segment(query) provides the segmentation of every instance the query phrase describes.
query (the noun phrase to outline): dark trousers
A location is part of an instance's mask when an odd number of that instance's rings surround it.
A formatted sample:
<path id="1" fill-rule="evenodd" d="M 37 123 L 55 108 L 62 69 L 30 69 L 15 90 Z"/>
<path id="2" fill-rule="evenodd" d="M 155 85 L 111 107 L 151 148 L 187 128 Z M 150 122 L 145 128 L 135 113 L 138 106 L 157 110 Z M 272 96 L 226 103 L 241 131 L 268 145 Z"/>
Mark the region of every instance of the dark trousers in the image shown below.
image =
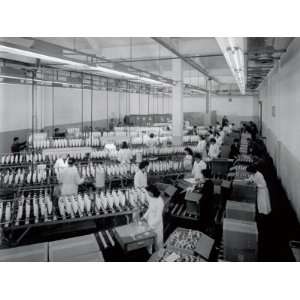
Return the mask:
<path id="1" fill-rule="evenodd" d="M 258 257 L 259 261 L 267 261 L 270 248 L 272 232 L 270 231 L 272 230 L 271 225 L 271 214 L 266 215 L 258 213 L 256 218 L 258 230 Z"/>

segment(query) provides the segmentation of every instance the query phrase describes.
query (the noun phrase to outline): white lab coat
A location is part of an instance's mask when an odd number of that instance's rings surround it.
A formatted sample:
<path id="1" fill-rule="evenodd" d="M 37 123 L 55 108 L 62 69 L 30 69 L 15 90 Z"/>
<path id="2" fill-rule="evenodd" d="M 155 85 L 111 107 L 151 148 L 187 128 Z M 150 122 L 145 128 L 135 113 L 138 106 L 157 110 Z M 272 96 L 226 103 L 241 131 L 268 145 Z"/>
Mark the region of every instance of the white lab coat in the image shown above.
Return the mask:
<path id="1" fill-rule="evenodd" d="M 231 129 L 230 126 L 224 126 L 224 128 L 223 129 L 225 133 L 230 134 L 231 133 Z"/>
<path id="2" fill-rule="evenodd" d="M 193 157 L 190 155 L 186 155 L 183 160 L 183 165 L 185 170 L 191 170 L 193 165 L 192 162 L 193 164 Z"/>
<path id="3" fill-rule="evenodd" d="M 122 163 L 130 163 L 130 162 L 132 158 L 132 153 L 130 149 L 120 149 L 118 152 L 118 160 Z"/>
<path id="4" fill-rule="evenodd" d="M 220 136 L 216 138 L 216 142 L 219 147 L 222 145 L 223 141 L 223 140 L 222 136 Z"/>
<path id="5" fill-rule="evenodd" d="M 255 183 L 257 187 L 257 204 L 258 212 L 261 214 L 268 215 L 271 211 L 271 206 L 269 193 L 266 182 L 263 175 L 259 172 L 257 171 L 255 174 L 250 176 L 249 181 L 251 181 Z"/>
<path id="6" fill-rule="evenodd" d="M 200 153 L 203 153 L 205 151 L 206 147 L 206 142 L 205 140 L 201 140 L 198 142 L 197 149 Z"/>
<path id="7" fill-rule="evenodd" d="M 193 175 L 195 179 L 200 179 L 200 180 L 204 179 L 204 177 L 202 171 L 206 169 L 207 167 L 206 163 L 202 160 L 198 163 L 195 161 L 193 167 L 192 171 L 192 175 Z"/>
<path id="8" fill-rule="evenodd" d="M 139 169 L 136 173 L 134 177 L 134 187 L 137 188 L 145 188 L 147 185 L 147 173 L 146 171 L 144 172 Z"/>
<path id="9" fill-rule="evenodd" d="M 148 200 L 149 206 L 144 216 L 143 217 L 147 222 L 151 229 L 156 233 L 155 250 L 156 251 L 163 247 L 163 215 L 164 203 L 161 197 L 155 198 L 148 195 Z"/>
<path id="10" fill-rule="evenodd" d="M 218 158 L 220 152 L 219 147 L 217 144 L 216 142 L 216 144 L 212 144 L 210 145 L 208 155 L 211 159 Z"/>
<path id="11" fill-rule="evenodd" d="M 157 140 L 154 136 L 153 138 L 149 137 L 148 137 L 145 142 L 145 144 L 149 147 L 153 147 L 157 144 Z"/>
<path id="12" fill-rule="evenodd" d="M 116 146 L 113 144 L 105 144 L 104 149 L 110 151 L 114 152 L 115 150 L 116 152 Z"/>
<path id="13" fill-rule="evenodd" d="M 63 160 L 63 158 L 58 158 L 55 163 L 54 166 L 54 170 L 57 177 L 59 178 L 63 170 L 68 167 L 68 163 Z"/>
<path id="14" fill-rule="evenodd" d="M 81 179 L 78 172 L 77 168 L 74 166 L 70 167 L 68 167 L 64 169 L 61 173 L 60 178 L 59 180 L 62 185 L 61 188 L 61 194 L 62 196 L 71 195 L 77 195 L 78 193 L 78 185 L 82 184 L 84 181 L 84 179 Z"/>

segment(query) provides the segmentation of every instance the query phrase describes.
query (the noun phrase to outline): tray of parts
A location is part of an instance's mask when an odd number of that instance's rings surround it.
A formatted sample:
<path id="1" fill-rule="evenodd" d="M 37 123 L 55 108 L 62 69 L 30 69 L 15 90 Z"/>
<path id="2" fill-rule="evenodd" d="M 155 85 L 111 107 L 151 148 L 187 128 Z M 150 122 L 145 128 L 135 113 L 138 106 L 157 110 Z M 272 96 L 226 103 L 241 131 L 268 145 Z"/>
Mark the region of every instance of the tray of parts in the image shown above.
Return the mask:
<path id="1" fill-rule="evenodd" d="M 202 235 L 203 234 L 199 231 L 188 229 L 182 228 L 178 228 L 170 235 L 165 244 L 165 247 L 171 251 L 176 251 L 180 250 L 183 254 L 192 255 L 194 255 L 194 252 L 197 246 L 198 241 L 201 239 Z"/>
<path id="2" fill-rule="evenodd" d="M 205 260 L 199 256 L 195 255 L 191 255 L 183 253 L 179 250 L 171 250 L 163 248 L 156 252 L 150 257 L 149 262 L 205 262 Z"/>

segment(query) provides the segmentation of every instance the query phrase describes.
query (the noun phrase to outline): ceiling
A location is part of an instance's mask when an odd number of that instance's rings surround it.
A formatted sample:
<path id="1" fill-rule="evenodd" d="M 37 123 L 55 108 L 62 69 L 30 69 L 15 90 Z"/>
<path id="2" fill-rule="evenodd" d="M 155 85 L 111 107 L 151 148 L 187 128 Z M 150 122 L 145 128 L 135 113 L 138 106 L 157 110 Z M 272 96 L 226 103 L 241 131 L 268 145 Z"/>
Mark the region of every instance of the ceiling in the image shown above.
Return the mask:
<path id="1" fill-rule="evenodd" d="M 203 72 L 207 74 L 214 79 L 212 82 L 212 89 L 222 91 L 237 91 L 238 88 L 224 57 L 214 37 L 180 37 L 160 38 L 168 47 L 149 37 L 42 37 L 36 38 L 24 37 L 22 38 L 0 38 L 0 41 L 10 43 L 22 47 L 41 50 L 47 53 L 54 53 L 78 60 L 85 60 L 90 59 L 95 63 L 108 67 L 127 68 L 132 68 L 166 78 L 172 79 L 172 62 L 179 57 L 171 49 L 175 49 L 180 56 L 184 61 L 184 83 L 196 85 L 205 88 L 207 76 L 203 76 Z M 247 53 L 246 57 L 247 75 L 247 90 L 251 92 L 256 89 L 264 78 L 273 67 L 275 63 L 286 50 L 292 38 L 247 38 Z M 35 59 L 32 59 L 0 52 L 0 57 L 30 63 L 35 63 Z M 48 61 L 47 65 L 52 65 Z"/>
<path id="2" fill-rule="evenodd" d="M 286 51 L 293 38 L 281 37 L 252 37 L 247 39 L 247 90 L 254 90 L 258 88 L 261 83 L 267 75 L 273 68 L 276 63 L 280 58 Z"/>

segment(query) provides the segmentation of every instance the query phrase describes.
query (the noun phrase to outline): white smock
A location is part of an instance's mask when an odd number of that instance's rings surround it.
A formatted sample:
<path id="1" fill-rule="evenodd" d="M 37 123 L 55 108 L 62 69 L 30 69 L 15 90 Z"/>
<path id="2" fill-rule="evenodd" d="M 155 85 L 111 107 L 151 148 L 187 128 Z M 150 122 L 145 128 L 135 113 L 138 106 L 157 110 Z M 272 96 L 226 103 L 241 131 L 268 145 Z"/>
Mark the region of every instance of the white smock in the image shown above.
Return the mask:
<path id="1" fill-rule="evenodd" d="M 197 151 L 200 151 L 198 152 L 203 153 L 206 147 L 206 141 L 204 140 L 200 140 L 198 143 L 197 147 Z"/>
<path id="2" fill-rule="evenodd" d="M 269 193 L 266 182 L 263 175 L 259 172 L 257 171 L 255 174 L 250 176 L 249 181 L 251 181 L 255 183 L 257 187 L 257 204 L 258 212 L 261 214 L 268 215 L 271 211 L 271 206 Z"/>
<path id="3" fill-rule="evenodd" d="M 134 187 L 137 188 L 145 188 L 147 185 L 147 174 L 146 170 L 144 173 L 143 171 L 139 169 L 136 173 L 134 177 Z"/>
<path id="4" fill-rule="evenodd" d="M 216 138 L 216 143 L 219 147 L 223 144 L 223 140 L 222 136 L 220 136 Z"/>
<path id="5" fill-rule="evenodd" d="M 213 159 L 214 158 L 218 158 L 220 152 L 219 147 L 217 144 L 211 144 L 209 148 L 208 156 Z"/>
<path id="6" fill-rule="evenodd" d="M 84 181 L 84 179 L 81 179 L 78 172 L 77 168 L 74 166 L 70 167 L 68 167 L 62 171 L 61 175 L 60 176 L 60 180 L 59 180 L 62 185 L 61 188 L 61 194 L 62 196 L 71 195 L 77 195 L 78 193 L 78 185 L 82 184 Z"/>
<path id="7" fill-rule="evenodd" d="M 54 170 L 57 177 L 58 178 L 59 178 L 63 170 L 68 167 L 68 163 L 63 160 L 63 158 L 58 158 L 55 163 L 54 166 Z"/>
<path id="8" fill-rule="evenodd" d="M 195 160 L 193 167 L 192 172 L 193 177 L 197 180 L 198 179 L 202 180 L 203 178 L 204 180 L 203 172 L 202 174 L 203 170 L 206 170 L 207 166 L 205 162 L 202 160 L 200 162 L 196 162 Z"/>
<path id="9" fill-rule="evenodd" d="M 189 155 L 189 154 L 185 156 L 183 160 L 183 165 L 185 170 L 191 170 L 193 165 L 193 159 L 192 155 Z"/>
<path id="10" fill-rule="evenodd" d="M 156 251 L 163 247 L 163 215 L 164 203 L 161 197 L 155 198 L 148 195 L 148 200 L 149 206 L 144 216 L 143 217 L 147 222 L 151 229 L 156 233 L 155 250 Z"/>
<path id="11" fill-rule="evenodd" d="M 132 153 L 130 149 L 120 149 L 118 152 L 118 160 L 122 163 L 130 163 L 130 162 L 132 158 Z"/>

